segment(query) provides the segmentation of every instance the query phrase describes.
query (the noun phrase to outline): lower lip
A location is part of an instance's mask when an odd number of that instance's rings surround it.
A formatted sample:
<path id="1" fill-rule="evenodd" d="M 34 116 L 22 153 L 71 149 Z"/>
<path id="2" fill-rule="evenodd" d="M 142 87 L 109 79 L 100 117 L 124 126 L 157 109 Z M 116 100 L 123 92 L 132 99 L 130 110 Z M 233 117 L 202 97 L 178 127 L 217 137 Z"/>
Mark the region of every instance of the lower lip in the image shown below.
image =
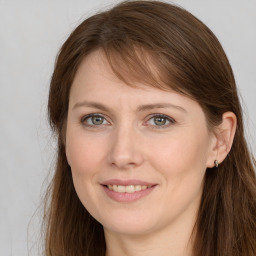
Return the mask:
<path id="1" fill-rule="evenodd" d="M 102 186 L 104 190 L 109 197 L 115 201 L 120 202 L 132 202 L 144 197 L 151 193 L 155 188 L 157 186 L 153 186 L 144 190 L 133 192 L 135 193 L 129 193 L 125 192 L 125 193 L 116 192 L 112 190 L 111 190 L 107 187 L 106 186 Z"/>

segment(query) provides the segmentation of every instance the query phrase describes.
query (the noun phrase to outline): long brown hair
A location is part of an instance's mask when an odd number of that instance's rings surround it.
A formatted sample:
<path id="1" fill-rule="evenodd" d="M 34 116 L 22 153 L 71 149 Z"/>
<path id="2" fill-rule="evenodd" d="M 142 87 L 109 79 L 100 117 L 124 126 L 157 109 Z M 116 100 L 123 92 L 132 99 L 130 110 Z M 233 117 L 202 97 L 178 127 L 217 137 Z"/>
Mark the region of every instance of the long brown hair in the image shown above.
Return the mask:
<path id="1" fill-rule="evenodd" d="M 194 256 L 254 256 L 256 251 L 256 189 L 255 166 L 245 141 L 242 114 L 233 73 L 227 58 L 219 42 L 212 32 L 200 21 L 184 9 L 170 4 L 156 1 L 127 1 L 119 4 L 110 10 L 96 14 L 82 22 L 71 34 L 62 47 L 57 58 L 51 82 L 48 106 L 50 124 L 58 138 L 58 148 L 55 174 L 46 196 L 45 225 L 46 223 L 45 237 L 46 247 L 45 252 L 47 256 L 86 256 L 104 256 L 106 248 L 102 225 L 91 216 L 80 202 L 74 188 L 70 169 L 65 154 L 65 124 L 67 116 L 70 89 L 77 70 L 82 60 L 90 53 L 98 49 L 103 50 L 115 74 L 129 86 L 133 86 L 132 80 L 139 80 L 149 85 L 164 89 L 169 88 L 186 95 L 197 101 L 201 106 L 207 118 L 209 130 L 221 122 L 223 113 L 229 111 L 234 112 L 237 118 L 237 128 L 232 148 L 227 157 L 218 169 L 206 169 L 203 193 L 195 227 Z M 152 71 L 152 62 L 154 67 Z"/>

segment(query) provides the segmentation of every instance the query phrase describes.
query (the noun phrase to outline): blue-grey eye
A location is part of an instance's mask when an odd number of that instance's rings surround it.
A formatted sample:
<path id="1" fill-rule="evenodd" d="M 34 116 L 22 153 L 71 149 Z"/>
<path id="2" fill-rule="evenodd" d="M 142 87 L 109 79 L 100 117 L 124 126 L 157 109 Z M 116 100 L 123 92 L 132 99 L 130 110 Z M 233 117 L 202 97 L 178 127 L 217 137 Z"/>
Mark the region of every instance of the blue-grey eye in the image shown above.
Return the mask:
<path id="1" fill-rule="evenodd" d="M 154 123 L 159 126 L 165 125 L 167 121 L 168 120 L 164 117 L 154 117 Z"/>
<path id="2" fill-rule="evenodd" d="M 84 125 L 93 126 L 98 126 L 103 125 L 108 123 L 104 117 L 99 115 L 89 115 L 87 116 L 82 119 L 82 123 L 86 124 Z"/>
<path id="3" fill-rule="evenodd" d="M 153 116 L 148 120 L 149 125 L 151 125 L 153 127 L 158 128 L 156 127 L 163 128 L 170 126 L 170 125 L 175 123 L 175 120 L 168 116 L 162 114 L 158 114 Z"/>
<path id="4" fill-rule="evenodd" d="M 92 123 L 95 125 L 101 125 L 103 123 L 104 119 L 103 117 L 99 116 L 93 116 L 92 118 L 91 116 Z"/>

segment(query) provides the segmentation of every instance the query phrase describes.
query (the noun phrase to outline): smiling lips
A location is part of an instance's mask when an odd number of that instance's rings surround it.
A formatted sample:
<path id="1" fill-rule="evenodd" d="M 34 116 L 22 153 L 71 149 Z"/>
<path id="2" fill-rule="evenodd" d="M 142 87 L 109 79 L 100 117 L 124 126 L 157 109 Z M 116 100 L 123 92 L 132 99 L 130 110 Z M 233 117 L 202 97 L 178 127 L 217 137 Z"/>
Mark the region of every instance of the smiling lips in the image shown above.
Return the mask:
<path id="1" fill-rule="evenodd" d="M 137 200 L 151 193 L 156 186 L 156 184 L 152 184 L 145 182 L 137 180 L 125 180 L 127 181 L 119 180 L 111 180 L 104 182 L 102 185 L 104 190 L 109 197 L 114 200 L 118 202 L 132 202 Z"/>
<path id="2" fill-rule="evenodd" d="M 148 188 L 153 186 L 139 185 L 130 185 L 126 186 L 120 185 L 107 185 L 108 189 L 109 189 L 116 192 L 123 193 L 132 193 L 147 189 Z"/>

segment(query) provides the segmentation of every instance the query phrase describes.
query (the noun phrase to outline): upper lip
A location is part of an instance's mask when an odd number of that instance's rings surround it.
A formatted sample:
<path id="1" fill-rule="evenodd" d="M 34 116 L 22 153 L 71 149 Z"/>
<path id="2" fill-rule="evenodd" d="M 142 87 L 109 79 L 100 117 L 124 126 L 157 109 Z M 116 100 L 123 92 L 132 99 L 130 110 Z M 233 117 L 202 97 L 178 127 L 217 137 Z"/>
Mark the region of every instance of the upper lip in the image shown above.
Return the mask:
<path id="1" fill-rule="evenodd" d="M 150 186 L 156 185 L 156 184 L 140 180 L 134 179 L 125 180 L 115 179 L 111 179 L 107 180 L 101 183 L 103 185 L 121 185 L 126 186 L 133 185 Z"/>

